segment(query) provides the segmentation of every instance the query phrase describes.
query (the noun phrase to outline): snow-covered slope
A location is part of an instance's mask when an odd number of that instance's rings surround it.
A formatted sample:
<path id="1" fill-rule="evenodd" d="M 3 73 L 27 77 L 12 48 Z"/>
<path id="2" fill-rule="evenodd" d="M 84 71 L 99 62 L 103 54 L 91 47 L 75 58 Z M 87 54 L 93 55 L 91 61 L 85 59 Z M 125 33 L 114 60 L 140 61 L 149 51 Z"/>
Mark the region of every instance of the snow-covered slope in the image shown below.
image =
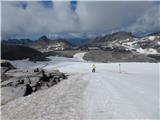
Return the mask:
<path id="1" fill-rule="evenodd" d="M 88 62 L 80 62 L 73 59 L 69 59 L 66 62 L 66 58 L 56 58 L 57 62 L 50 62 L 43 68 L 50 71 L 56 68 L 60 68 L 60 71 L 69 73 L 70 75 L 69 79 L 63 81 L 49 89 L 39 92 L 33 94 L 26 97 L 20 98 L 2 106 L 2 119 L 5 120 L 63 120 L 104 120 L 112 118 L 115 119 L 131 119 L 135 118 L 140 119 L 158 119 L 159 117 L 159 63 L 121 63 L 121 73 L 119 73 L 119 64 L 114 64 L 96 63 L 96 72 L 94 73 L 91 72 L 91 65 L 94 63 Z M 41 62 L 39 65 L 43 66 Z"/>
<path id="2" fill-rule="evenodd" d="M 83 52 L 81 53 L 76 53 L 73 57 L 78 60 L 83 61 L 85 60 L 83 58 L 86 53 L 87 52 Z"/>
<path id="3" fill-rule="evenodd" d="M 137 53 L 146 54 L 159 54 L 158 50 L 160 47 L 159 43 L 160 39 L 160 37 L 156 36 L 147 36 L 149 37 L 141 38 L 133 38 L 121 39 L 117 39 L 112 42 L 108 41 L 109 44 L 107 46 L 111 47 L 113 50 L 113 48 L 117 49 L 119 48 L 127 50 L 125 51 L 129 50 L 132 51 L 136 51 Z"/>
<path id="4" fill-rule="evenodd" d="M 102 37 L 98 37 L 91 41 L 90 42 L 88 45 L 91 46 L 97 46 L 105 50 L 118 50 L 129 51 L 133 51 L 142 54 L 160 54 L 160 46 L 159 44 L 160 40 L 160 36 L 158 35 L 149 35 L 144 37 L 138 38 L 134 36 L 130 33 L 124 32 L 115 32 L 117 33 L 110 34 Z"/>

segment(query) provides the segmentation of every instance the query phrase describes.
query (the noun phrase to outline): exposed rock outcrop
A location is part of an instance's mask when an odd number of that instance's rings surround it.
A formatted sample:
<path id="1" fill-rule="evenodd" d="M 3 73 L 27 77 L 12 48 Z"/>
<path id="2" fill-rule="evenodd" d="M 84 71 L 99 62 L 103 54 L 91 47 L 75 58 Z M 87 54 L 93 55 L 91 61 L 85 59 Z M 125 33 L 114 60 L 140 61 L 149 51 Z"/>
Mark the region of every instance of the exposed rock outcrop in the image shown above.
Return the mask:
<path id="1" fill-rule="evenodd" d="M 1 82 L 2 82 L 10 78 L 12 78 L 12 76 L 11 75 L 7 75 L 6 72 L 13 69 L 16 69 L 16 67 L 12 65 L 9 61 L 5 60 L 0 60 L 1 66 Z"/>
<path id="2" fill-rule="evenodd" d="M 58 70 L 54 70 L 51 72 L 49 72 L 44 70 L 38 69 L 32 70 L 28 70 L 14 69 L 16 70 L 11 70 L 5 73 L 8 76 L 12 76 L 12 78 L 7 78 L 6 76 L 2 77 L 1 89 L 2 91 L 2 105 L 5 104 L 10 101 L 15 99 L 19 97 L 26 96 L 31 94 L 34 92 L 41 90 L 46 89 L 55 85 L 62 80 L 67 78 L 67 75 L 63 73 Z"/>
<path id="3" fill-rule="evenodd" d="M 5 60 L 1 60 L 0 62 L 1 64 L 1 72 L 3 73 L 7 72 L 7 71 L 12 69 L 16 69 L 16 67 L 12 65 L 9 61 Z"/>
<path id="4" fill-rule="evenodd" d="M 44 55 L 40 52 L 34 49 L 21 45 L 14 45 L 2 44 L 1 47 L 1 57 L 2 59 L 13 60 L 19 60 L 23 59 L 30 58 L 31 60 L 42 61 L 46 60 Z"/>
<path id="5" fill-rule="evenodd" d="M 104 51 L 98 50 L 100 51 L 94 51 L 88 52 L 84 55 L 84 59 L 88 61 L 103 62 L 105 63 L 110 62 L 158 62 L 158 60 L 154 58 L 149 56 L 149 57 L 145 55 L 141 54 L 134 53 L 123 51 L 119 50 L 121 51 Z"/>

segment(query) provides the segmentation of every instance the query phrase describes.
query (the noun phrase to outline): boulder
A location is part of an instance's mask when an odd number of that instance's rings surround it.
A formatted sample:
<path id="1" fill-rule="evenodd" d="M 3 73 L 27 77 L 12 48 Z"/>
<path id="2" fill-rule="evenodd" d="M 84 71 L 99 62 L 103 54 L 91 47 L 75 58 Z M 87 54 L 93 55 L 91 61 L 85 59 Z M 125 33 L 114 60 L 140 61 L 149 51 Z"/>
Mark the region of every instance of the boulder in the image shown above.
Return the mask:
<path id="1" fill-rule="evenodd" d="M 2 60 L 0 61 L 1 65 L 2 73 L 8 72 L 7 71 L 12 69 L 16 69 L 16 67 L 12 65 L 9 61 L 5 60 Z"/>
<path id="2" fill-rule="evenodd" d="M 57 84 L 64 79 L 68 78 L 67 77 L 66 75 L 58 70 L 54 70 L 51 72 L 50 72 L 43 70 L 37 70 L 39 71 L 30 70 L 26 71 L 26 70 L 15 69 L 3 74 L 3 76 L 2 80 L 8 76 L 12 75 L 12 78 L 8 78 L 8 79 L 1 83 L 1 87 L 3 91 L 3 103 L 1 104 L 5 104 L 10 101 L 19 97 L 26 96 L 30 95 L 31 94 L 40 90 L 46 89 L 55 85 L 56 84 Z M 47 81 L 46 79 L 47 77 Z M 9 95 L 11 96 L 8 96 Z"/>

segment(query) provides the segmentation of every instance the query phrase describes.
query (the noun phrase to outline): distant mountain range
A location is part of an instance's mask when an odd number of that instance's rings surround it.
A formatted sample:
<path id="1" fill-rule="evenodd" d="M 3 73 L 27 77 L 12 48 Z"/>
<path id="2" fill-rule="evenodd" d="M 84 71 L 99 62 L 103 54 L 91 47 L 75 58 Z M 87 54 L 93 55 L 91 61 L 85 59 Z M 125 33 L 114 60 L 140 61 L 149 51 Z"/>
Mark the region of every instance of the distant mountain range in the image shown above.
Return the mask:
<path id="1" fill-rule="evenodd" d="M 155 33 L 149 34 L 143 37 L 137 37 L 132 34 L 133 33 L 125 32 L 114 32 L 116 33 L 109 34 L 105 34 L 97 36 L 98 37 L 80 38 L 81 37 L 67 39 L 63 38 L 58 38 L 58 37 L 54 39 L 48 38 L 47 36 L 43 36 L 36 40 L 24 39 L 15 39 L 3 40 L 1 41 L 2 47 L 1 45 L 2 53 L 2 59 L 8 59 L 12 60 L 17 59 L 23 59 L 28 58 L 36 60 L 45 60 L 45 56 L 47 56 L 54 55 L 52 56 L 58 55 L 57 52 L 62 52 L 66 50 L 78 50 L 84 51 L 82 50 L 88 51 L 86 55 L 83 57 L 87 60 L 93 61 L 108 62 L 114 62 L 135 61 L 140 62 L 138 61 L 145 62 L 155 62 L 160 61 L 160 33 Z"/>
<path id="2" fill-rule="evenodd" d="M 32 40 L 28 39 L 10 39 L 6 40 L 2 40 L 1 42 L 5 44 L 28 44 L 34 42 Z"/>
<path id="3" fill-rule="evenodd" d="M 41 37 L 37 40 L 33 42 L 28 44 L 29 47 L 37 49 L 43 52 L 45 52 L 57 50 L 63 50 L 70 49 L 72 47 L 72 43 L 71 45 L 67 40 L 63 39 L 56 39 L 52 40 L 46 37 L 47 36 L 43 36 Z"/>
<path id="4" fill-rule="evenodd" d="M 116 32 L 111 34 L 101 35 L 97 36 L 99 37 L 91 37 L 87 38 L 87 34 L 82 37 L 76 37 L 68 39 L 62 38 L 61 39 L 57 37 L 55 39 L 51 39 L 45 36 L 43 36 L 36 40 L 24 39 L 15 39 L 3 40 L 2 43 L 7 44 L 19 44 L 23 45 L 45 52 L 57 50 L 64 50 L 73 49 L 74 46 L 78 46 L 79 48 L 83 48 L 88 49 L 88 47 L 98 47 L 99 49 L 106 50 L 115 50 L 130 51 L 134 51 L 139 53 L 150 54 L 159 54 L 160 52 L 160 32 L 149 34 L 143 37 L 137 37 L 135 36 L 131 33 L 121 31 L 123 32 Z"/>
<path id="5" fill-rule="evenodd" d="M 144 37 L 139 38 L 133 35 L 131 34 L 133 33 L 123 32 L 117 32 L 112 34 L 111 34 L 103 36 L 104 37 L 98 37 L 89 41 L 85 44 L 85 46 L 90 47 L 98 47 L 104 50 L 115 50 L 130 51 L 134 51 L 138 53 L 149 54 L 159 54 L 160 52 L 160 34 L 158 33 L 153 34 L 149 35 L 148 35 Z"/>
<path id="6" fill-rule="evenodd" d="M 40 37 L 40 38 L 36 40 L 24 39 L 14 39 L 2 40 L 1 44 L 2 42 L 2 44 L 15 45 L 23 45 L 39 50 L 44 52 L 46 50 L 59 50 L 70 49 L 73 45 L 66 40 L 64 39 L 56 39 L 52 40 L 46 37 L 47 36 L 44 36 Z"/>

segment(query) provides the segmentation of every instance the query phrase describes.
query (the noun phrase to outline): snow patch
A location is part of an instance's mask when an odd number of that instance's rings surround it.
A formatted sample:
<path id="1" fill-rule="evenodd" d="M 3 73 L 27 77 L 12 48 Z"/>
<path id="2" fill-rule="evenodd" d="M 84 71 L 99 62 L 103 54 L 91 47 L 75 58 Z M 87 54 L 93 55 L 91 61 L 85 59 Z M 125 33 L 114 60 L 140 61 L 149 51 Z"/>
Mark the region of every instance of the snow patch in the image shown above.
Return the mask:
<path id="1" fill-rule="evenodd" d="M 138 52 L 144 54 L 158 54 L 157 50 L 152 48 L 146 49 L 138 48 L 140 49 L 135 50 Z"/>
<path id="2" fill-rule="evenodd" d="M 84 61 L 84 59 L 83 58 L 86 53 L 87 52 L 84 52 L 80 53 L 76 53 L 74 56 L 75 59 L 82 61 Z"/>
<path id="3" fill-rule="evenodd" d="M 149 40 L 155 40 L 155 36 L 149 36 L 149 38 L 148 36 Z"/>

